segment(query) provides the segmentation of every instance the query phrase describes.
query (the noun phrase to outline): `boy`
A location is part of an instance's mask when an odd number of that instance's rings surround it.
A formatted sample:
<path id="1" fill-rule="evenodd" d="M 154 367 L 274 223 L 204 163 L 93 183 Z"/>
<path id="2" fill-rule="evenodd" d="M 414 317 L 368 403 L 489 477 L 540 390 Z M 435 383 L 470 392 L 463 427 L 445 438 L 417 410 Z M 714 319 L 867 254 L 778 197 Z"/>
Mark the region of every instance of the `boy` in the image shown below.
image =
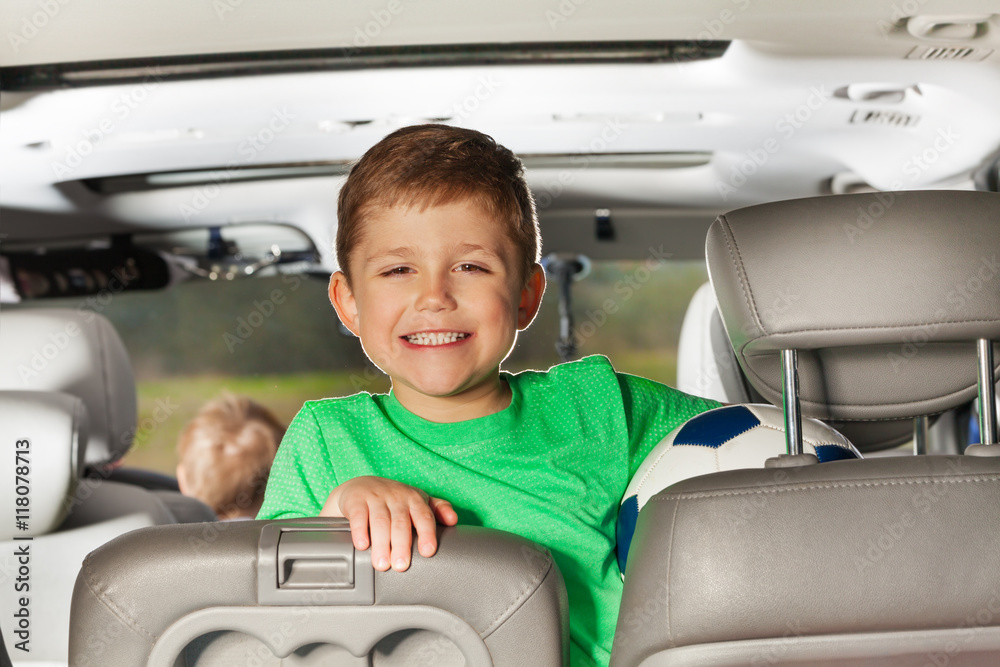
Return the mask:
<path id="1" fill-rule="evenodd" d="M 179 461 L 176 472 L 180 489 L 183 494 L 197 498 L 212 508 L 218 518 L 224 520 L 253 519 L 260 509 L 269 472 L 285 428 L 269 410 L 246 397 L 223 393 L 220 397 L 208 402 L 182 431 L 177 447 Z"/>
<path id="2" fill-rule="evenodd" d="M 353 168 L 339 196 L 336 250 L 341 269 L 332 276 L 328 294 L 341 320 L 359 338 L 369 359 L 392 378 L 391 393 L 306 402 L 280 447 L 259 519 L 323 515 L 348 517 L 356 549 L 370 548 L 375 568 L 405 570 L 410 562 L 411 526 L 417 530 L 417 551 L 426 558 L 436 551 L 435 522 L 483 525 L 519 534 L 550 548 L 566 582 L 570 605 L 572 665 L 608 664 L 622 587 L 614 552 L 617 510 L 630 477 L 650 449 L 672 429 L 693 415 L 718 405 L 640 378 L 615 373 L 605 357 L 592 357 L 539 372 L 508 374 L 498 368 L 513 347 L 517 332 L 530 325 L 545 291 L 534 203 L 515 155 L 482 133 L 440 124 L 399 129 L 371 148 Z"/>

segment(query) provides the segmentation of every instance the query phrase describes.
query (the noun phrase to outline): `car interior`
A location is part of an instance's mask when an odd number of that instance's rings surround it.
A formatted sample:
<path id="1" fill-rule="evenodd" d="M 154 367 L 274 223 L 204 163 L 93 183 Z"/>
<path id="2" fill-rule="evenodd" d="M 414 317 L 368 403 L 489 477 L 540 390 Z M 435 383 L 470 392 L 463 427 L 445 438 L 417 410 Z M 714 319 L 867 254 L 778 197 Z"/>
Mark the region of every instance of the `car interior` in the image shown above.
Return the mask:
<path id="1" fill-rule="evenodd" d="M 260 4 L 232 0 L 90 7 L 56 0 L 9 0 L 0 16 L 8 47 L 0 50 L 0 434 L 12 453 L 0 466 L 0 503 L 11 518 L 0 533 L 0 637 L 13 665 L 568 665 L 567 589 L 549 550 L 517 536 L 476 526 L 439 527 L 440 552 L 403 573 L 374 571 L 367 553 L 353 549 L 344 520 L 220 521 L 206 504 L 182 494 L 173 475 L 128 463 L 147 435 L 140 382 L 149 372 L 119 331 L 133 302 L 200 284 L 217 286 L 222 296 L 256 280 L 325 281 L 335 269 L 336 196 L 354 161 L 391 130 L 418 123 L 442 123 L 483 130 L 520 156 L 538 208 L 549 301 L 559 303 L 557 349 L 562 359 L 603 351 L 579 336 L 581 321 L 602 327 L 581 301 L 592 265 L 696 262 L 709 279 L 687 301 L 676 347 L 676 387 L 723 403 L 763 403 L 783 407 L 786 429 L 773 435 L 788 451 L 762 468 L 697 475 L 657 493 L 640 512 L 632 540 L 611 665 L 988 665 L 1000 658 L 1000 555 L 989 519 L 1000 498 L 995 349 L 1000 338 L 1000 9 L 986 0 L 852 0 L 841 3 L 523 0 L 502 4 L 399 0 L 329 3 L 307 0 Z M 813 465 L 796 435 L 802 417 L 819 419 L 845 436 L 866 458 Z M 279 326 L 258 300 L 259 316 L 181 352 L 223 355 Z M 612 320 L 641 284 L 593 296 Z M 181 324 L 166 311 L 152 325 L 180 342 Z"/>

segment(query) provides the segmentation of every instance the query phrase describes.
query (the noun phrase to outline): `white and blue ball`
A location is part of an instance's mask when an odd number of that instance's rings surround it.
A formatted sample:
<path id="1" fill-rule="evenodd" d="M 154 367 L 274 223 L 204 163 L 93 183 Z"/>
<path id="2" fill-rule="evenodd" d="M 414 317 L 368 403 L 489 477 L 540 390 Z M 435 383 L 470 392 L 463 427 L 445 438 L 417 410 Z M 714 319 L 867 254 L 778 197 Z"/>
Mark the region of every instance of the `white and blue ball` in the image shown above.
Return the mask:
<path id="1" fill-rule="evenodd" d="M 682 480 L 701 475 L 727 470 L 765 467 L 765 460 L 786 453 L 784 422 L 782 409 L 771 405 L 748 404 L 722 407 L 702 413 L 690 419 L 667 435 L 642 462 L 627 488 L 619 512 L 617 527 L 618 562 L 623 578 L 629 549 L 639 512 L 651 496 Z M 802 418 L 803 450 L 816 455 L 820 462 L 861 458 L 860 454 L 842 434 L 815 419 Z"/>

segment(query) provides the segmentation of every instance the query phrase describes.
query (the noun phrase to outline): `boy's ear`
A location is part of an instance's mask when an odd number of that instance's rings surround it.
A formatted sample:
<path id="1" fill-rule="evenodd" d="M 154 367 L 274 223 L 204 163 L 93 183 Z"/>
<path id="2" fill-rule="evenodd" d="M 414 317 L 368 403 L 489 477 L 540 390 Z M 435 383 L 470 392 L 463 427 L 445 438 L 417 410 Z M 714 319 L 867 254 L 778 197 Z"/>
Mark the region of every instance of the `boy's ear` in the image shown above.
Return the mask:
<path id="1" fill-rule="evenodd" d="M 337 271 L 332 274 L 328 290 L 330 300 L 335 309 L 340 320 L 355 336 L 359 336 L 358 313 L 357 304 L 344 272 Z"/>
<path id="2" fill-rule="evenodd" d="M 539 264 L 535 264 L 527 282 L 521 293 L 518 314 L 517 330 L 523 330 L 529 326 L 538 312 L 546 284 L 544 270 Z"/>
<path id="3" fill-rule="evenodd" d="M 178 464 L 176 468 L 176 477 L 178 482 L 178 486 L 181 493 L 188 496 L 188 490 L 186 480 L 186 476 L 183 468 L 181 464 Z"/>

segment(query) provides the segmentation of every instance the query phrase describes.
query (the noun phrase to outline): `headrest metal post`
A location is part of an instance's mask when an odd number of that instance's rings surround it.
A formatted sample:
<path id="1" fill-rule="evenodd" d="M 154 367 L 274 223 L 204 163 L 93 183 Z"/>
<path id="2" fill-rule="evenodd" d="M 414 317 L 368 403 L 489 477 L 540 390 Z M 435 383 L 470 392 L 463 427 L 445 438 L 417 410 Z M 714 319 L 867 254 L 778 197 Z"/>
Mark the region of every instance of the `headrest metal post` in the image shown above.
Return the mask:
<path id="1" fill-rule="evenodd" d="M 927 453 L 927 443 L 928 439 L 929 419 L 925 414 L 914 418 L 914 449 L 913 451 L 914 455 L 923 455 Z"/>
<path id="2" fill-rule="evenodd" d="M 791 349 L 782 350 L 781 364 L 783 380 L 782 389 L 782 397 L 786 446 L 786 452 L 790 455 L 800 455 L 804 454 L 801 425 L 801 418 L 798 389 L 797 352 Z"/>
<path id="3" fill-rule="evenodd" d="M 994 367 L 992 341 L 980 338 L 977 342 L 978 358 L 978 391 L 980 438 L 981 444 L 990 445 L 997 443 L 995 389 L 993 371 Z"/>

